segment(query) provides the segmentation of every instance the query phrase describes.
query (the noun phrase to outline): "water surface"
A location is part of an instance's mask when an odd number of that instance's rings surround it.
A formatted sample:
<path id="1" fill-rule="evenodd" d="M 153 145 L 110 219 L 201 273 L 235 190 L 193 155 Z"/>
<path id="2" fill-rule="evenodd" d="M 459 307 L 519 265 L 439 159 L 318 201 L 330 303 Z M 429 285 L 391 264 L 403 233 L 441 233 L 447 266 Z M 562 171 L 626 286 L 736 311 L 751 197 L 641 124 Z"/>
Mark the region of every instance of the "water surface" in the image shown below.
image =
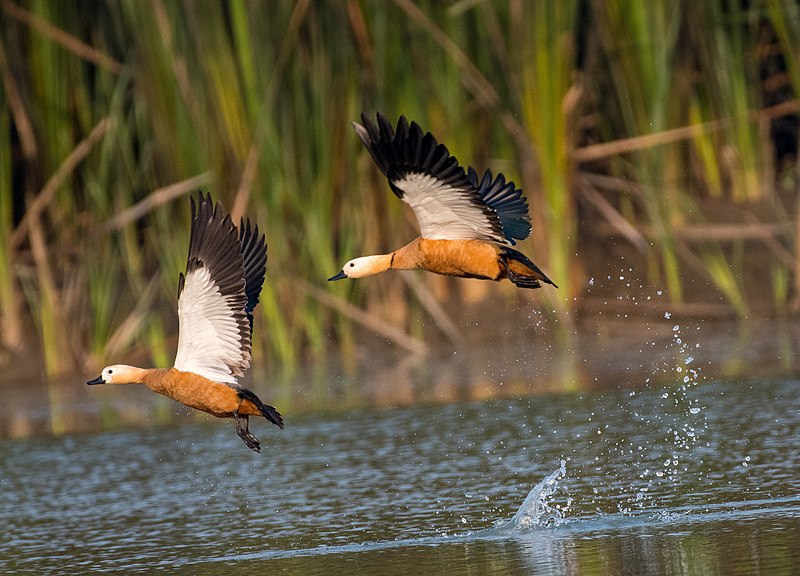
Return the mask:
<path id="1" fill-rule="evenodd" d="M 231 422 L 214 420 L 149 429 L 0 441 L 0 572 L 42 574 L 124 573 L 199 574 L 281 573 L 288 574 L 407 574 L 411 566 L 420 574 L 506 573 L 625 574 L 655 573 L 684 574 L 792 573 L 800 562 L 800 383 L 785 379 L 697 383 L 680 379 L 671 386 L 647 385 L 645 389 L 540 395 L 535 397 L 387 410 L 366 410 L 291 420 L 283 432 L 260 423 L 252 426 L 265 449 L 259 454 L 249 452 L 236 436 Z M 542 480 L 552 479 L 542 497 Z"/>

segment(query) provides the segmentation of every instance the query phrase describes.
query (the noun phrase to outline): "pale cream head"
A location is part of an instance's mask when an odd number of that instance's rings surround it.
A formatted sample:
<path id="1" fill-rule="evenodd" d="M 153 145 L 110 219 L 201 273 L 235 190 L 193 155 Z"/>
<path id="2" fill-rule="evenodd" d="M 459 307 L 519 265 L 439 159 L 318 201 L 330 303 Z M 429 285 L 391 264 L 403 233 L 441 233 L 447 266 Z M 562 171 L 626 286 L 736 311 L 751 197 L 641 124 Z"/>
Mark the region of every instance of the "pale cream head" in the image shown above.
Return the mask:
<path id="1" fill-rule="evenodd" d="M 139 383 L 138 377 L 141 371 L 140 369 L 126 365 L 111 365 L 104 368 L 98 378 L 88 382 L 88 384 L 116 384 Z"/>
<path id="2" fill-rule="evenodd" d="M 340 273 L 335 276 L 328 280 L 337 280 L 345 278 L 360 278 L 385 271 L 390 268 L 391 260 L 391 255 L 376 255 L 374 256 L 366 256 L 353 259 L 346 263 Z"/>

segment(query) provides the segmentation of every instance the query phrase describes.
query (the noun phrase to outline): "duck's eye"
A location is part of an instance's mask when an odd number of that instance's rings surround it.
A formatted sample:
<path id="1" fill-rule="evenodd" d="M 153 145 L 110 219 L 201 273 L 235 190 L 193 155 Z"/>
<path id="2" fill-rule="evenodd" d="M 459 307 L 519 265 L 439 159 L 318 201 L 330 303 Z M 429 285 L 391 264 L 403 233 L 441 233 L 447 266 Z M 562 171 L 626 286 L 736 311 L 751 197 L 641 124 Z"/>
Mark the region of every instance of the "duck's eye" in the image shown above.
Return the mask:
<path id="1" fill-rule="evenodd" d="M 108 371 L 109 374 L 112 374 L 113 372 L 112 368 L 111 370 L 110 368 Z"/>
<path id="2" fill-rule="evenodd" d="M 350 265 L 351 268 L 355 266 L 355 264 L 351 262 Z"/>

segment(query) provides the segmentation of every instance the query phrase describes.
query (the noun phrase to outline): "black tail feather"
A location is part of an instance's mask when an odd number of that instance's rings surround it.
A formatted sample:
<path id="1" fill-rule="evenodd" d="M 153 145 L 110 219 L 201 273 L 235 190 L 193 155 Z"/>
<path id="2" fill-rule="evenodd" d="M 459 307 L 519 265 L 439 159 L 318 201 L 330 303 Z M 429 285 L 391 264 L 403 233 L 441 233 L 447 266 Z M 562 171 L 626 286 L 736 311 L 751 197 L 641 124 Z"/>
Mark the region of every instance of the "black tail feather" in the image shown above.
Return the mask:
<path id="1" fill-rule="evenodd" d="M 558 288 L 558 286 L 545 275 L 538 266 L 534 263 L 525 255 L 511 248 L 504 248 L 502 256 L 506 269 L 506 273 L 509 280 L 519 287 L 530 288 L 538 288 L 541 286 L 540 282 L 544 282 Z M 527 275 L 517 274 L 513 272 L 507 262 L 507 260 L 515 260 L 521 263 L 534 272 L 534 275 Z"/>
<path id="2" fill-rule="evenodd" d="M 514 273 L 509 270 L 507 273 L 508 279 L 512 282 L 518 287 L 536 289 L 541 287 L 540 280 L 530 276 L 526 276 L 520 275 Z"/>
<path id="3" fill-rule="evenodd" d="M 265 418 L 283 430 L 284 426 L 283 418 L 280 413 L 272 406 L 264 404 L 255 394 L 249 390 L 243 388 L 238 390 L 238 394 L 242 398 L 250 401 L 257 406 Z"/>

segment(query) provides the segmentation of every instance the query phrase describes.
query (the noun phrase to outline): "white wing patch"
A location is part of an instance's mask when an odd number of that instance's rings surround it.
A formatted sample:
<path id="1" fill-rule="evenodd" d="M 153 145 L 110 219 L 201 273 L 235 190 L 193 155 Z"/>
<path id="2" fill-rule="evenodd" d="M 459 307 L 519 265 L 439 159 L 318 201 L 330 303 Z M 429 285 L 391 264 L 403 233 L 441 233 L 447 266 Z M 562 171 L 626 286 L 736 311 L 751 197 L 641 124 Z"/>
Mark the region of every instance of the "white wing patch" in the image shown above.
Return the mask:
<path id="1" fill-rule="evenodd" d="M 178 370 L 193 372 L 214 381 L 235 384 L 236 380 L 228 366 L 241 364 L 245 353 L 243 370 L 249 366 L 249 354 L 242 351 L 239 330 L 233 311 L 233 306 L 228 302 L 229 298 L 223 296 L 206 268 L 202 267 L 186 274 L 184 287 L 178 302 L 179 338 L 176 359 L 174 365 Z"/>
<path id="2" fill-rule="evenodd" d="M 506 239 L 496 233 L 482 208 L 474 203 L 474 190 L 454 187 L 426 173 L 413 172 L 392 183 L 404 193 L 402 199 L 412 207 L 420 227 L 421 237 L 428 239 L 488 239 L 506 243 Z"/>

